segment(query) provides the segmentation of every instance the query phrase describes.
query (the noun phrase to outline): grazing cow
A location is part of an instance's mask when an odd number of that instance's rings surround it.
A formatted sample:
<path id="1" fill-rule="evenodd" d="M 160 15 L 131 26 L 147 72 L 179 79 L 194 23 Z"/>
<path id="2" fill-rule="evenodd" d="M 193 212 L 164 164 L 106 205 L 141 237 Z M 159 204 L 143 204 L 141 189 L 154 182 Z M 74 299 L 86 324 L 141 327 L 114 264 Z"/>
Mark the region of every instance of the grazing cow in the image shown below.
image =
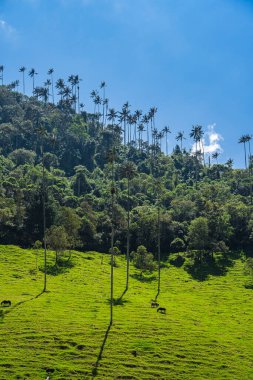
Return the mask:
<path id="1" fill-rule="evenodd" d="M 158 312 L 165 314 L 166 314 L 166 308 L 164 307 L 160 307 L 157 309 L 157 313 Z"/>
<path id="2" fill-rule="evenodd" d="M 159 305 L 156 301 L 152 301 L 151 303 L 151 307 L 154 308 L 159 306 Z"/>
<path id="3" fill-rule="evenodd" d="M 11 301 L 9 300 L 4 300 L 1 302 L 1 306 L 11 306 Z"/>

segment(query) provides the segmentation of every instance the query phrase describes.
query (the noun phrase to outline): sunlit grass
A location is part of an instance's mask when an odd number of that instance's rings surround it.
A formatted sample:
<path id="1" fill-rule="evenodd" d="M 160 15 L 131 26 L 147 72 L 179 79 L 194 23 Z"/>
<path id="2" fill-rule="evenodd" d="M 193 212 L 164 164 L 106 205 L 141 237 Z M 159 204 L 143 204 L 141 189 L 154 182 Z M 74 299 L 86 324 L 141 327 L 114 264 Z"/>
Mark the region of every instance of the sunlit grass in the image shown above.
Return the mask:
<path id="1" fill-rule="evenodd" d="M 210 276 L 208 280 L 200 282 L 193 280 L 185 270 L 168 265 L 161 270 L 161 292 L 158 298 L 159 305 L 167 308 L 167 315 L 157 313 L 155 308 L 150 308 L 150 301 L 155 298 L 157 287 L 156 277 L 152 275 L 149 281 L 139 282 L 136 269 L 131 268 L 130 288 L 114 308 L 114 323 L 104 341 L 108 327 L 109 319 L 110 269 L 108 256 L 101 262 L 101 254 L 91 252 L 85 253 L 74 252 L 72 259 L 74 266 L 70 268 L 65 268 L 62 274 L 48 276 L 48 293 L 40 294 L 43 288 L 43 272 L 35 270 L 35 251 L 25 250 L 12 246 L 1 246 L 0 251 L 0 300 L 11 300 L 12 307 L 1 307 L 0 324 L 0 379 L 46 379 L 46 369 L 54 370 L 49 379 L 91 379 L 94 375 L 98 379 L 153 379 L 194 380 L 213 379 L 248 380 L 253 379 L 253 289 L 245 289 L 246 278 L 243 273 L 243 264 L 238 259 L 225 276 Z M 125 288 L 125 260 L 120 256 L 117 260 L 118 265 L 115 269 L 115 300 L 119 299 Z M 41 250 L 39 258 L 39 267 L 43 265 L 43 254 Z M 50 253 L 49 265 L 53 265 L 54 255 Z"/>

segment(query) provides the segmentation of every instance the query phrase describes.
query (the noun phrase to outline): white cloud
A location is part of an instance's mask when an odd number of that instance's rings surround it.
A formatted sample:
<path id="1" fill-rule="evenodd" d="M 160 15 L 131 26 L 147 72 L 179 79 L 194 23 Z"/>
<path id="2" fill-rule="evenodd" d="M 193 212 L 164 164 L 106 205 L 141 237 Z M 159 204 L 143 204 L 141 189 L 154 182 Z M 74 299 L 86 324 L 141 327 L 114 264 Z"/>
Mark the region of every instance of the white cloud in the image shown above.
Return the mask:
<path id="1" fill-rule="evenodd" d="M 204 152 L 207 153 L 211 154 L 215 152 L 223 153 L 223 150 L 221 146 L 221 141 L 223 141 L 224 140 L 221 134 L 217 133 L 215 130 L 216 125 L 215 123 L 211 125 L 208 125 L 208 130 L 205 134 L 204 139 Z"/>
<path id="2" fill-rule="evenodd" d="M 15 35 L 16 34 L 16 30 L 4 20 L 2 19 L 0 19 L 0 31 L 3 35 L 7 37 L 11 37 Z"/>
<path id="3" fill-rule="evenodd" d="M 212 154 L 216 152 L 222 153 L 223 151 L 222 146 L 221 148 L 221 143 L 224 139 L 221 134 L 215 131 L 216 123 L 207 126 L 207 132 L 205 132 L 204 136 L 201 142 L 200 148 L 198 143 L 198 150 L 201 150 L 203 153 L 203 147 L 204 149 L 204 153 L 207 154 Z M 195 142 L 192 146 L 191 152 L 194 153 L 196 152 L 196 146 Z"/>

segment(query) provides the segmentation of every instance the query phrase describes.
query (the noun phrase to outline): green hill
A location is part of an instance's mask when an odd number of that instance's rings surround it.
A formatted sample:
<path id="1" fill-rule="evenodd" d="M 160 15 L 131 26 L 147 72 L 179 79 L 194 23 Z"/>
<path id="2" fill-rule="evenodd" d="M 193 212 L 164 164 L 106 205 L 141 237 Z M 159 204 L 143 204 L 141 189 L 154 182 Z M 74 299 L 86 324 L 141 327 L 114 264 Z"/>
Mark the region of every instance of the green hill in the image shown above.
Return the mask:
<path id="1" fill-rule="evenodd" d="M 156 296 L 157 284 L 155 274 L 149 275 L 142 282 L 137 278 L 138 271 L 131 267 L 130 288 L 114 308 L 114 323 L 108 332 L 109 313 L 110 271 L 109 256 L 105 256 L 101 264 L 101 254 L 93 252 L 82 253 L 73 251 L 72 261 L 73 266 L 63 270 L 61 274 L 48 276 L 48 292 L 41 294 L 43 283 L 43 272 L 35 272 L 36 256 L 34 250 L 24 250 L 14 246 L 0 246 L 0 300 L 11 300 L 11 307 L 1 307 L 0 330 L 1 337 L 0 360 L 0 380 L 25 379 L 46 379 L 47 375 L 46 369 L 54 370 L 49 379 L 90 379 L 96 375 L 96 379 L 171 379 L 175 380 L 232 379 L 248 380 L 253 379 L 253 332 L 252 328 L 253 314 L 253 290 L 244 288 L 247 279 L 243 273 L 243 263 L 236 259 L 225 276 L 210 276 L 206 281 L 200 282 L 193 279 L 182 267 L 177 268 L 165 262 L 161 271 L 161 292 L 158 298 L 159 305 L 167 308 L 167 315 L 160 314 L 150 306 L 150 301 Z M 124 290 L 125 282 L 125 259 L 119 256 L 115 270 L 115 298 L 119 298 Z M 43 254 L 39 252 L 39 268 L 43 263 Z M 51 251 L 48 258 L 53 264 L 54 256 Z"/>

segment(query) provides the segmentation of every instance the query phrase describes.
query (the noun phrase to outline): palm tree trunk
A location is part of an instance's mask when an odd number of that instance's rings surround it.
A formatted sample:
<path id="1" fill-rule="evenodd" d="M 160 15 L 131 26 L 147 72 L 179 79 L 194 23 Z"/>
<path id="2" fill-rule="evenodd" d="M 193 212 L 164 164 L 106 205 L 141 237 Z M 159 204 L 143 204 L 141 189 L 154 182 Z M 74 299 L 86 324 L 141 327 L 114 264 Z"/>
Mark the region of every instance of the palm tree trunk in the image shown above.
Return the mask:
<path id="1" fill-rule="evenodd" d="M 244 149 L 245 163 L 245 169 L 247 169 L 247 164 L 246 151 L 246 146 L 244 141 Z"/>
<path id="2" fill-rule="evenodd" d="M 128 290 L 129 280 L 129 267 L 130 261 L 129 263 L 130 239 L 130 207 L 129 203 L 130 191 L 130 182 L 128 177 L 128 191 L 127 208 L 127 263 L 126 280 L 126 290 Z"/>
<path id="3" fill-rule="evenodd" d="M 160 229 L 160 208 L 158 204 L 158 291 L 157 296 L 159 295 L 160 291 L 160 252 L 161 254 L 160 249 L 160 245 L 161 247 L 160 240 L 161 240 L 160 233 L 161 232 Z"/>
<path id="4" fill-rule="evenodd" d="M 114 196 L 115 192 L 114 183 L 114 157 L 112 159 L 112 182 L 111 197 L 112 215 L 112 219 L 111 238 L 111 263 L 110 281 L 111 285 L 110 298 L 110 325 L 112 325 L 113 321 L 113 310 L 114 298 L 113 300 L 114 290 L 114 233 L 115 235 L 114 226 Z M 114 151 L 113 154 L 114 155 Z"/>
<path id="5" fill-rule="evenodd" d="M 45 203 L 45 174 L 44 155 L 44 142 L 42 145 L 42 169 L 43 191 L 43 231 L 44 249 L 44 285 L 43 292 L 46 292 L 47 288 L 47 256 L 46 237 L 46 222 Z"/>

